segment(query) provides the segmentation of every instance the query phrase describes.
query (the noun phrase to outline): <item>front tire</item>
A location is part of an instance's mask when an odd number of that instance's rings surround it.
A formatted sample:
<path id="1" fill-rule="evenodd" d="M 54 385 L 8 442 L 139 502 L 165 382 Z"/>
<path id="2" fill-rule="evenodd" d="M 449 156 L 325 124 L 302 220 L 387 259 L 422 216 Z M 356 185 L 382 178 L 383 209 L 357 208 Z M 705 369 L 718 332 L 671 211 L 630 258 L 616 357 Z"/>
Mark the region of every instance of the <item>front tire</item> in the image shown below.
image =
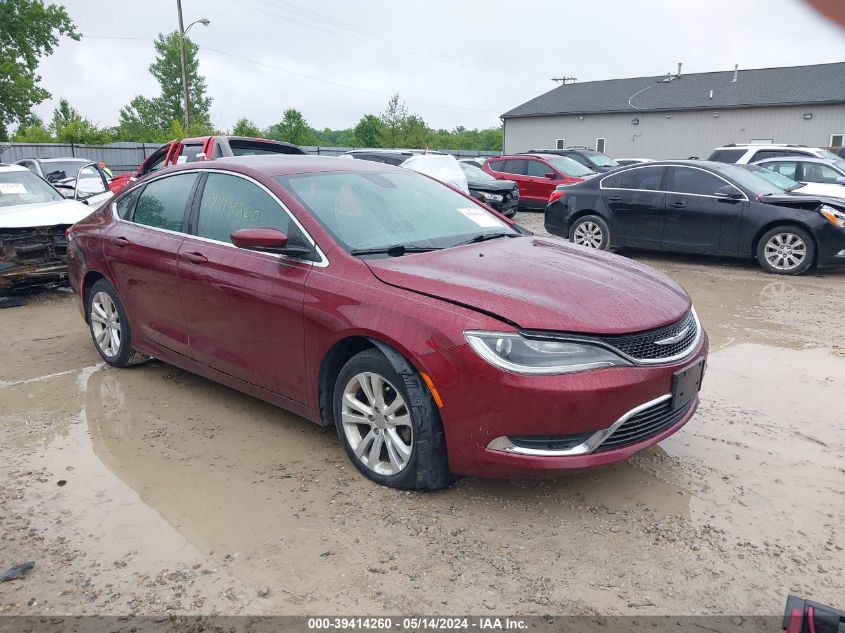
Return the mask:
<path id="1" fill-rule="evenodd" d="M 373 481 L 392 488 L 434 490 L 446 487 L 454 481 L 447 464 L 445 438 L 436 404 L 418 372 L 402 358 L 401 375 L 381 352 L 375 349 L 367 349 L 352 357 L 342 368 L 335 383 L 333 399 L 334 419 L 340 439 L 351 461 L 362 474 Z"/>
<path id="2" fill-rule="evenodd" d="M 762 268 L 770 273 L 785 275 L 798 275 L 808 270 L 814 262 L 816 251 L 816 247 L 811 235 L 805 230 L 795 226 L 786 225 L 773 228 L 765 233 L 760 239 L 757 246 L 756 257 Z"/>
<path id="3" fill-rule="evenodd" d="M 569 234 L 569 240 L 573 243 L 590 248 L 602 250 L 610 250 L 611 236 L 609 227 L 604 219 L 596 215 L 588 215 L 580 218 L 572 225 Z"/>
<path id="4" fill-rule="evenodd" d="M 112 366 L 121 368 L 139 364 L 149 360 L 149 356 L 136 351 L 131 346 L 131 334 L 128 320 L 124 307 L 114 287 L 104 278 L 94 284 L 88 294 L 86 310 L 90 330 L 95 347 L 105 362 Z"/>

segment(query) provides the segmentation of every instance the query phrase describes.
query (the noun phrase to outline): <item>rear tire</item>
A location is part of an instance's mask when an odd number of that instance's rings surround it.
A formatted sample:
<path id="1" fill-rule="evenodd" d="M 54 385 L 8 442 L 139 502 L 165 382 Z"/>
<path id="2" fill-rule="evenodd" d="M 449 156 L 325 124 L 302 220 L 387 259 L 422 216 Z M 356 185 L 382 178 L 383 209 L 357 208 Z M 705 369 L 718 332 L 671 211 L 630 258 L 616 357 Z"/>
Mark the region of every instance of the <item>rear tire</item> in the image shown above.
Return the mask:
<path id="1" fill-rule="evenodd" d="M 435 490 L 448 487 L 454 480 L 447 463 L 445 438 L 438 410 L 431 394 L 418 372 L 405 359 L 399 372 L 378 349 L 367 349 L 352 357 L 341 369 L 334 386 L 333 405 L 335 424 L 341 441 L 350 459 L 358 470 L 370 480 L 389 487 L 405 489 Z"/>
<path id="2" fill-rule="evenodd" d="M 782 225 L 771 229 L 764 234 L 758 242 L 756 252 L 757 259 L 763 269 L 770 273 L 785 275 L 798 275 L 808 270 L 815 260 L 816 250 L 815 244 L 810 233 L 799 227 L 788 225 Z"/>
<path id="3" fill-rule="evenodd" d="M 573 243 L 590 248 L 602 250 L 610 250 L 611 236 L 609 227 L 604 219 L 596 215 L 588 215 L 580 218 L 572 225 L 569 234 L 569 240 Z"/>
<path id="4" fill-rule="evenodd" d="M 150 357 L 133 349 L 131 345 L 131 335 L 128 318 L 119 296 L 113 286 L 105 279 L 99 279 L 88 292 L 86 311 L 93 342 L 98 352 L 105 362 L 112 366 L 122 368 L 140 364 L 148 361 Z"/>

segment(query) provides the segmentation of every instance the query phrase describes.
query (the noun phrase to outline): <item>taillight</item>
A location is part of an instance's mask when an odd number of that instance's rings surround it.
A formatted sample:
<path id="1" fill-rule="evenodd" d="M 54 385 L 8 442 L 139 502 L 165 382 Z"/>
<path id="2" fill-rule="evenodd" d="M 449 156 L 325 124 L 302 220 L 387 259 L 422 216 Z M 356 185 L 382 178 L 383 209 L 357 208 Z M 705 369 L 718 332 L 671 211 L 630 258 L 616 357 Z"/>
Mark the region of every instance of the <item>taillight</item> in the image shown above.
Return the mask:
<path id="1" fill-rule="evenodd" d="M 554 190 L 551 194 L 548 203 L 550 204 L 557 200 L 565 196 L 565 191 L 561 190 Z"/>
<path id="2" fill-rule="evenodd" d="M 68 227 L 65 232 L 65 237 L 68 242 L 70 241 L 70 235 L 71 227 Z"/>

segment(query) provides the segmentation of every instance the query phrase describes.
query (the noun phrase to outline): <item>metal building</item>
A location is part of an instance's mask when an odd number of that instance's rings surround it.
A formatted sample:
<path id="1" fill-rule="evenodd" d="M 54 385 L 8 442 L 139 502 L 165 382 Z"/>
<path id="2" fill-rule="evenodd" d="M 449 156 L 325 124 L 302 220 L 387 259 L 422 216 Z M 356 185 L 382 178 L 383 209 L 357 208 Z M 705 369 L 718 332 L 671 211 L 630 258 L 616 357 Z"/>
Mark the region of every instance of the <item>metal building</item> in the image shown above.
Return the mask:
<path id="1" fill-rule="evenodd" d="M 714 147 L 730 143 L 766 142 L 803 144 L 810 146 L 842 146 L 845 142 L 845 62 L 818 65 L 682 74 L 680 63 L 676 74 L 658 76 L 564 84 L 503 114 L 505 153 L 511 153 L 543 148 L 582 146 L 598 149 L 614 157 L 638 157 L 660 159 L 697 157 L 706 158 Z"/>

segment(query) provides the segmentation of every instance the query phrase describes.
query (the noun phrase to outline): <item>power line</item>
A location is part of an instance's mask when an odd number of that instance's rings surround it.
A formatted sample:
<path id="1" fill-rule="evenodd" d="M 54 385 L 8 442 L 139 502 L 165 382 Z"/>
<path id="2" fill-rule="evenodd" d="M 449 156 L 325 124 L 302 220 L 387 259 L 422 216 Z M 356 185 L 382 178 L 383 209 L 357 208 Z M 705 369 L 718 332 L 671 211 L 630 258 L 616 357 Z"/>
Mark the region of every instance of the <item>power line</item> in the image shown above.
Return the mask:
<path id="1" fill-rule="evenodd" d="M 220 55 L 280 72 L 338 87 L 385 98 L 389 98 L 394 95 L 370 90 L 334 81 L 269 64 L 203 45 L 197 44 L 198 48 Z M 410 98 L 404 100 L 413 103 L 422 104 L 446 109 L 476 112 L 490 114 L 497 114 L 498 110 L 489 110 L 450 105 Z M 121 40 L 141 41 L 152 42 L 152 38 L 124 36 L 84 36 L 88 39 Z"/>
<path id="2" fill-rule="evenodd" d="M 284 2 L 279 3 L 264 1 L 271 7 L 294 14 L 294 16 L 281 14 L 247 4 L 239 0 L 229 0 L 233 3 L 248 9 L 277 18 L 288 23 L 293 23 L 359 41 L 370 45 L 428 58 L 451 65 L 461 65 L 475 70 L 500 74 L 505 73 L 524 77 L 532 74 L 527 71 L 460 56 L 451 51 L 433 49 L 382 33 L 368 29 Z"/>

